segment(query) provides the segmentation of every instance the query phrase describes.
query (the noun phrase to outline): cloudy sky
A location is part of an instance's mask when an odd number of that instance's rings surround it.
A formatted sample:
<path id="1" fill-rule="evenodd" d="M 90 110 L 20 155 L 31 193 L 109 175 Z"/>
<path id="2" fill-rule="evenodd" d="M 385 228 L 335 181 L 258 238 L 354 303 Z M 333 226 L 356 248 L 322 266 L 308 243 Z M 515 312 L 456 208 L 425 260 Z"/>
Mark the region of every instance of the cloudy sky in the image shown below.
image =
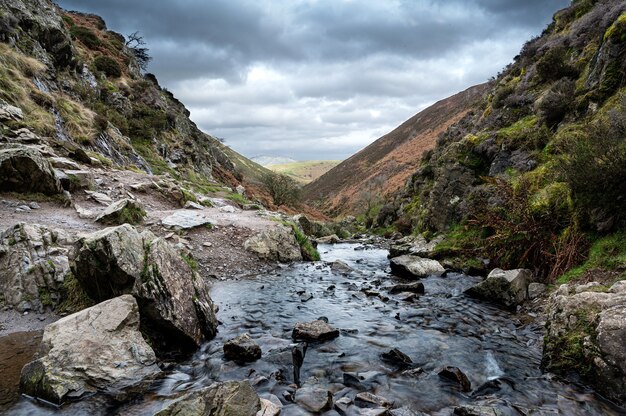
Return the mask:
<path id="1" fill-rule="evenodd" d="M 96 13 L 104 17 L 109 28 L 126 35 L 137 30 L 145 37 L 154 59 L 148 69 L 190 109 L 193 120 L 205 131 L 214 136 L 226 139 L 226 143 L 247 157 L 261 155 L 284 156 L 300 160 L 321 159 L 344 159 L 389 131 L 426 106 L 497 74 L 519 51 L 525 41 L 541 32 L 551 20 L 553 12 L 568 5 L 568 0 L 188 0 L 57 0 L 64 9 Z"/>

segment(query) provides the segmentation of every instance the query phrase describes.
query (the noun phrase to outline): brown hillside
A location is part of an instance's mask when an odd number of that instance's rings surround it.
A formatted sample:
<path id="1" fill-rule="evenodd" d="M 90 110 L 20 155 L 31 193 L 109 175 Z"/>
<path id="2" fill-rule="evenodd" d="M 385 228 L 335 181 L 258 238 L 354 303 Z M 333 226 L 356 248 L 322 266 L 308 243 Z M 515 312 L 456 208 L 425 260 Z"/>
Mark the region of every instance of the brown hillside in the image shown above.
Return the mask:
<path id="1" fill-rule="evenodd" d="M 470 88 L 453 96 L 440 101 L 417 114 L 392 131 L 341 163 L 311 183 L 304 187 L 303 194 L 306 202 L 333 216 L 361 213 L 367 209 L 368 202 L 389 195 L 402 187 L 408 178 L 416 169 L 423 153 L 435 147 L 437 137 L 462 118 L 487 90 L 487 83 Z"/>

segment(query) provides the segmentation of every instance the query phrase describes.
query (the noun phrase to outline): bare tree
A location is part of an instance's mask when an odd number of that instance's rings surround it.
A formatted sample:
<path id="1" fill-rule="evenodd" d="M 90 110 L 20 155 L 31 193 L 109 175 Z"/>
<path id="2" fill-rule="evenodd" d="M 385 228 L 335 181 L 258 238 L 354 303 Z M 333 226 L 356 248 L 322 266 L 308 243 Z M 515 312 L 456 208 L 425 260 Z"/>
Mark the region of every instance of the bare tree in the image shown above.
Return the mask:
<path id="1" fill-rule="evenodd" d="M 286 205 L 293 206 L 300 200 L 300 190 L 296 182 L 288 176 L 279 174 L 269 173 L 262 178 L 263 183 L 271 196 L 275 205 Z"/>
<path id="2" fill-rule="evenodd" d="M 149 50 L 146 46 L 145 47 L 146 43 L 143 37 L 137 31 L 130 34 L 126 42 L 126 45 L 133 53 L 138 62 L 139 66 L 141 70 L 146 71 L 148 65 L 152 58 L 149 54 Z"/>

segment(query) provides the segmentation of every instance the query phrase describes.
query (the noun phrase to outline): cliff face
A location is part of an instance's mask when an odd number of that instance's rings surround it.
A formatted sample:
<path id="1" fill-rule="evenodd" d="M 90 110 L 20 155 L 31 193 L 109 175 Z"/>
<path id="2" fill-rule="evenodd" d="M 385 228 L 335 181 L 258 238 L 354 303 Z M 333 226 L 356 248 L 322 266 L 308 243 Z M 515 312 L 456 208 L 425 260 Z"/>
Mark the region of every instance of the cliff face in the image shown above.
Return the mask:
<path id="1" fill-rule="evenodd" d="M 334 216 L 349 214 L 363 214 L 381 202 L 382 198 L 395 192 L 405 185 L 406 181 L 418 166 L 422 155 L 435 146 L 436 138 L 450 126 L 460 120 L 487 90 L 487 84 L 482 84 L 440 101 L 412 117 L 397 128 L 379 139 L 304 187 L 303 193 L 307 202 Z"/>
<path id="2" fill-rule="evenodd" d="M 263 174 L 263 169 L 251 161 L 244 175 L 232 159 L 233 152 L 225 153 L 220 142 L 201 131 L 189 118 L 189 111 L 168 91 L 160 86 L 154 75 L 141 73 L 142 59 L 136 48 L 127 45 L 123 35 L 107 30 L 104 20 L 97 16 L 63 11 L 49 0 L 0 0 L 0 104 L 21 108 L 23 117 L 3 123 L 3 135 L 24 127 L 45 138 L 46 144 L 63 153 L 84 152 L 84 163 L 88 162 L 158 174 L 169 174 L 176 179 L 187 180 L 200 187 L 219 183 L 234 187 L 243 181 Z"/>

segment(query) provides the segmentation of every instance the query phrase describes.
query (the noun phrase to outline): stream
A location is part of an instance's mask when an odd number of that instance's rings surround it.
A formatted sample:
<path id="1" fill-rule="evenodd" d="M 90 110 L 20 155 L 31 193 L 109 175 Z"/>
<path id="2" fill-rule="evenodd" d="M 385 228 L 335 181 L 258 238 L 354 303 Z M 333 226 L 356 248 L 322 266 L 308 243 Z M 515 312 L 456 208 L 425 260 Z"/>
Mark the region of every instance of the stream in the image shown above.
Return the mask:
<path id="1" fill-rule="evenodd" d="M 542 374 L 540 366 L 543 331 L 541 323 L 522 324 L 516 315 L 464 296 L 463 291 L 481 279 L 459 274 L 423 279 L 425 294 L 406 301 L 407 293 L 389 294 L 385 288 L 404 281 L 391 275 L 386 250 L 358 244 L 319 245 L 323 262 L 294 264 L 250 280 L 219 281 L 213 284 L 211 295 L 218 307 L 219 332 L 216 338 L 207 343 L 187 362 L 170 366 L 164 379 L 159 381 L 142 400 L 114 406 L 97 396 L 53 410 L 23 398 L 10 410 L 10 414 L 41 415 L 47 414 L 134 415 L 153 414 L 178 393 L 206 386 L 216 381 L 249 379 L 261 397 L 277 396 L 284 405 L 282 415 L 308 415 L 306 411 L 288 399 L 294 390 L 291 332 L 295 324 L 326 317 L 330 324 L 341 331 L 340 336 L 330 341 L 309 344 L 298 376 L 303 384 L 321 386 L 333 392 L 335 400 L 345 396 L 352 398 L 360 391 L 367 391 L 386 398 L 396 406 L 435 415 L 451 415 L 456 405 L 495 406 L 505 415 L 615 415 L 624 413 L 588 389 L 560 381 L 553 376 Z M 223 359 L 223 342 L 246 331 L 262 347 L 263 355 L 257 362 L 241 365 Z M 423 371 L 404 371 L 381 359 L 381 354 L 394 348 L 401 350 Z M 472 392 L 461 392 L 458 385 L 439 377 L 438 370 L 445 366 L 456 366 L 470 379 Z M 329 263 L 340 259 L 355 270 L 346 276 L 332 271 Z M 333 409 L 327 415 L 338 415 Z"/>

